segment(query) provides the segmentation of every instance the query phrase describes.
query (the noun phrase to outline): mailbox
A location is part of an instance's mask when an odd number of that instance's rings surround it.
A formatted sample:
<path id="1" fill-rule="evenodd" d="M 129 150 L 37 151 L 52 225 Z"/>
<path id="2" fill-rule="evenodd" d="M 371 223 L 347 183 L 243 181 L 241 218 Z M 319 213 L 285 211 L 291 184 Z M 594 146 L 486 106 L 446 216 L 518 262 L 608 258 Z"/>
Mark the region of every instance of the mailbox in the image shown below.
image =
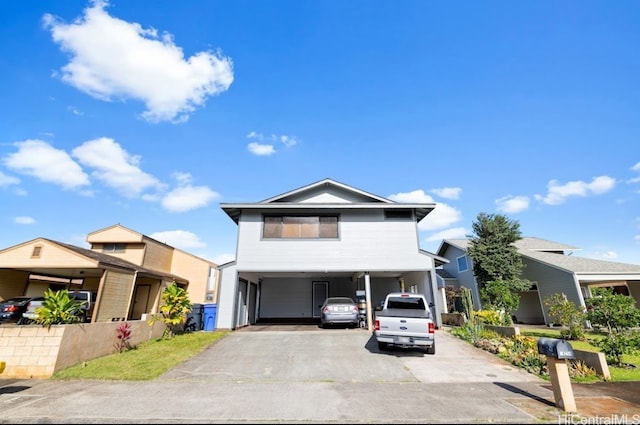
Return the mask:
<path id="1" fill-rule="evenodd" d="M 539 338 L 538 343 L 538 353 L 558 359 L 575 359 L 575 355 L 572 347 L 569 342 L 563 339 L 545 338 Z"/>

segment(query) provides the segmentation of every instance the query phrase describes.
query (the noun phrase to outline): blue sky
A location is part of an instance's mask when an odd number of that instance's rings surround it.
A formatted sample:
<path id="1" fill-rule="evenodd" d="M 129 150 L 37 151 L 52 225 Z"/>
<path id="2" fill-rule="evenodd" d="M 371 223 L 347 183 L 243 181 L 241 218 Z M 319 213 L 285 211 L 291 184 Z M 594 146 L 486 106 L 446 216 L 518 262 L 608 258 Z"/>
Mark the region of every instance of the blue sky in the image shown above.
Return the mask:
<path id="1" fill-rule="evenodd" d="M 255 202 L 327 178 L 397 201 L 436 202 L 437 208 L 419 224 L 421 248 L 435 252 L 443 239 L 465 237 L 480 212 L 503 214 L 519 223 L 522 233 L 579 247 L 575 255 L 640 265 L 640 4 L 636 1 L 453 1 L 304 0 L 76 1 L 32 0 L 0 3 L 0 77 L 4 84 L 0 101 L 0 249 L 40 237 L 86 246 L 86 234 L 117 223 L 221 264 L 234 257 L 237 226 L 220 208 L 220 203 Z"/>

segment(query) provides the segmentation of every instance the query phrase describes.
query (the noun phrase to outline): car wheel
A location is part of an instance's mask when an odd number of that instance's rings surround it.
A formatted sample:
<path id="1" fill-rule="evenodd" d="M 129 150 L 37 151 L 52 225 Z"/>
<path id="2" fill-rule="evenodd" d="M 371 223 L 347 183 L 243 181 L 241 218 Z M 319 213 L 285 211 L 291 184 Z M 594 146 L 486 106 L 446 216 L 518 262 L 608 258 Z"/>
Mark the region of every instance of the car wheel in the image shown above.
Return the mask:
<path id="1" fill-rule="evenodd" d="M 435 343 L 426 349 L 426 353 L 430 355 L 434 355 L 436 350 Z"/>

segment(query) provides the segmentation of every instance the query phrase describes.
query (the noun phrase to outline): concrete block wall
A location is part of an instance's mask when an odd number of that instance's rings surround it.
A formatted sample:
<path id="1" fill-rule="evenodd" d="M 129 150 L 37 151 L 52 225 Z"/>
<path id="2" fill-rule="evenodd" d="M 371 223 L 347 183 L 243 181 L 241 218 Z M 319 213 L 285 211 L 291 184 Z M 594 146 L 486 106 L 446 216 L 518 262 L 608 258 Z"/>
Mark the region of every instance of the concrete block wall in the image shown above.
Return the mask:
<path id="1" fill-rule="evenodd" d="M 10 378 L 15 379 L 45 379 L 50 377 L 54 372 L 74 365 L 78 363 L 115 353 L 116 329 L 125 322 L 103 322 L 97 323 L 62 325 L 55 325 L 48 329 L 37 325 L 6 325 L 0 326 L 0 360 L 6 363 L 5 371 L 0 374 L 0 379 Z M 136 346 L 143 342 L 161 337 L 165 328 L 164 322 L 160 321 L 149 322 L 140 320 L 126 322 L 131 325 L 131 345 Z"/>

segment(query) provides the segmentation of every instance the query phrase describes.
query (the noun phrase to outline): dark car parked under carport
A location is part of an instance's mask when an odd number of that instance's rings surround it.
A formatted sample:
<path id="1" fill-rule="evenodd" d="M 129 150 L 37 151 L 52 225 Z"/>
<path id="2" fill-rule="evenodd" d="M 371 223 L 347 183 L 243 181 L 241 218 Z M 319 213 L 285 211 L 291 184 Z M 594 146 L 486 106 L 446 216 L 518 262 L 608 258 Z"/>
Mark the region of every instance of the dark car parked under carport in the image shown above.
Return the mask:
<path id="1" fill-rule="evenodd" d="M 26 309 L 29 302 L 34 297 L 26 296 L 18 296 L 0 302 L 0 322 L 16 322 L 22 318 L 22 314 Z"/>

